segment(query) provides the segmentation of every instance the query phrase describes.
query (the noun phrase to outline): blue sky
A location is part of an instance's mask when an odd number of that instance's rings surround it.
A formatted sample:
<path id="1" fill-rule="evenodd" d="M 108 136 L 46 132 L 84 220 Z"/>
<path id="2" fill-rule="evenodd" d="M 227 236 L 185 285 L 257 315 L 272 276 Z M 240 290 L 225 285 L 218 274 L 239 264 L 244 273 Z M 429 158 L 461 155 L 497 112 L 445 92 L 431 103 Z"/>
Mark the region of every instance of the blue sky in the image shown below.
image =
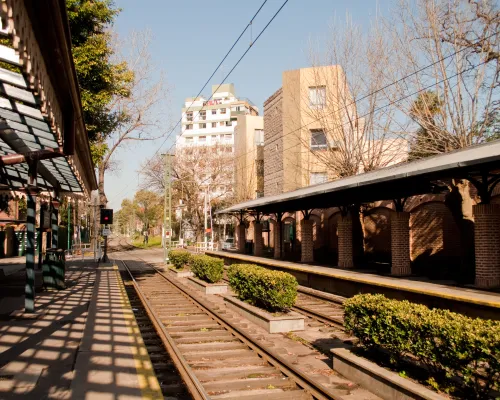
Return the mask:
<path id="1" fill-rule="evenodd" d="M 114 27 L 120 35 L 126 36 L 130 31 L 149 29 L 153 36 L 151 50 L 154 63 L 165 72 L 171 91 L 168 101 L 164 106 L 171 119 L 165 121 L 165 126 L 172 126 L 179 117 L 184 98 L 196 95 L 217 65 L 260 6 L 262 1 L 230 1 L 214 0 L 210 1 L 134 0 L 115 0 L 117 6 L 123 10 L 117 19 Z M 355 23 L 368 25 L 378 9 L 380 13 L 387 15 L 390 0 L 351 0 L 347 1 L 309 0 L 290 0 L 226 82 L 235 83 L 236 95 L 249 98 L 258 106 L 261 113 L 264 100 L 281 86 L 281 75 L 283 71 L 310 66 L 307 54 L 310 40 L 322 42 L 327 38 L 329 25 L 335 16 L 343 20 L 347 11 Z M 110 207 L 119 210 L 122 199 L 133 197 L 140 179 L 138 173 L 143 162 L 153 155 L 164 140 L 152 142 L 137 142 L 118 151 L 114 156 L 119 165 L 116 171 L 107 175 L 105 185 Z M 218 71 L 203 93 L 210 95 L 210 85 L 221 83 L 222 78 L 232 67 L 250 43 L 250 33 L 246 32 L 222 67 L 222 72 Z M 268 0 L 253 24 L 253 39 L 257 35 L 285 0 Z M 164 152 L 173 144 L 170 139 L 163 147 Z M 171 135 L 174 140 L 177 132 Z"/>

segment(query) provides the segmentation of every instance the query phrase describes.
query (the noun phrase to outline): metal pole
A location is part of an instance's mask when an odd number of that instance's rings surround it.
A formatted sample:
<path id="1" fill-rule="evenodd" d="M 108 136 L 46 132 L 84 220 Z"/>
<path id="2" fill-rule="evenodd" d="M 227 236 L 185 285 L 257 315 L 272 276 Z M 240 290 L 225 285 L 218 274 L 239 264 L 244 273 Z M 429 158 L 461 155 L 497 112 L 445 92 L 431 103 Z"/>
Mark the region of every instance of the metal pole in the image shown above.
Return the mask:
<path id="1" fill-rule="evenodd" d="M 68 203 L 67 218 L 68 222 L 67 237 L 67 248 L 69 252 L 71 249 L 71 205 L 69 197 L 68 199 Z"/>
<path id="2" fill-rule="evenodd" d="M 206 191 L 205 189 L 204 206 L 204 238 L 205 248 L 207 245 L 207 209 L 208 185 Z"/>
<path id="3" fill-rule="evenodd" d="M 33 313 L 35 309 L 35 241 L 36 219 L 36 192 L 31 192 L 29 188 L 27 191 L 27 221 L 26 225 L 27 229 L 26 266 L 25 300 L 25 312 Z"/>
<path id="4" fill-rule="evenodd" d="M 172 191 L 171 182 L 171 159 L 172 155 L 168 154 L 165 154 L 165 167 L 164 182 L 165 186 L 164 197 L 164 236 L 163 240 L 164 248 L 164 260 L 168 262 L 168 248 L 170 247 L 172 226 L 171 223 L 171 219 L 172 215 L 171 210 Z M 167 230 L 169 232 L 168 245 L 166 234 Z"/>

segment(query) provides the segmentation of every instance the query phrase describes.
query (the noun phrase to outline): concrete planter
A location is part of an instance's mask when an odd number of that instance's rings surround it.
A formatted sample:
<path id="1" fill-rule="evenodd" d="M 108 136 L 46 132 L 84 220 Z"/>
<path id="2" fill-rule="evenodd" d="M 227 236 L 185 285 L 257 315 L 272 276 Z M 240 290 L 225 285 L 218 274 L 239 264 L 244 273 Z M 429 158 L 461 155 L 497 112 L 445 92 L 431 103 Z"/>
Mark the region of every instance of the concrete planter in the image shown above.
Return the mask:
<path id="1" fill-rule="evenodd" d="M 192 272 L 188 269 L 176 270 L 178 269 L 172 268 L 169 270 L 172 271 L 177 279 L 183 278 L 187 278 L 192 277 L 194 276 L 193 272 Z"/>
<path id="2" fill-rule="evenodd" d="M 192 277 L 188 277 L 188 282 L 192 285 L 206 294 L 223 294 L 227 293 L 227 284 L 223 283 L 208 283 L 196 278 L 191 276 Z"/>
<path id="3" fill-rule="evenodd" d="M 247 319 L 267 330 L 270 333 L 280 333 L 292 331 L 300 331 L 304 330 L 304 316 L 292 311 L 282 316 L 275 316 L 268 312 L 239 300 L 235 297 L 231 296 L 225 296 L 224 299 L 226 306 L 235 311 Z"/>
<path id="4" fill-rule="evenodd" d="M 376 364 L 361 357 L 357 356 L 347 349 L 341 348 L 331 350 L 333 357 L 333 369 L 348 379 L 353 381 L 377 395 L 386 400 L 446 400 L 446 398 L 434 392 L 419 384 L 404 378 L 393 372 L 381 367 Z"/>

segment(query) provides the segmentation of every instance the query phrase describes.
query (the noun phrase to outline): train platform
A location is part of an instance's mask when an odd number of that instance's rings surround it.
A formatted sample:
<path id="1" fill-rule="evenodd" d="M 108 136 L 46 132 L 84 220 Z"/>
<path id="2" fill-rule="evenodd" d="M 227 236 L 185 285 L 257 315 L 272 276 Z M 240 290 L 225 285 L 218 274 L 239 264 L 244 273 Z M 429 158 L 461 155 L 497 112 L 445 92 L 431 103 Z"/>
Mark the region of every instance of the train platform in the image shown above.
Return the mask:
<path id="1" fill-rule="evenodd" d="M 118 268 L 112 264 L 102 265 L 92 262 L 67 262 L 66 279 L 66 290 L 37 292 L 35 313 L 29 314 L 23 313 L 24 298 L 23 291 L 14 290 L 21 282 L 22 269 L 3 277 L 0 282 L 4 288 L 10 287 L 9 297 L 5 298 L 3 289 L 0 296 L 0 399 L 162 399 L 162 394 L 122 282 Z"/>
<path id="2" fill-rule="evenodd" d="M 500 293 L 478 290 L 471 287 L 460 287 L 411 278 L 383 276 L 357 270 L 347 270 L 334 267 L 329 267 L 297 263 L 247 255 L 225 251 L 207 251 L 205 254 L 223 258 L 226 264 L 243 263 L 252 263 L 274 269 L 286 271 L 295 276 L 300 284 L 314 289 L 347 297 L 351 297 L 359 293 L 382 293 L 389 297 L 397 299 L 404 299 L 427 305 L 431 307 L 445 308 L 471 316 L 500 320 Z"/>

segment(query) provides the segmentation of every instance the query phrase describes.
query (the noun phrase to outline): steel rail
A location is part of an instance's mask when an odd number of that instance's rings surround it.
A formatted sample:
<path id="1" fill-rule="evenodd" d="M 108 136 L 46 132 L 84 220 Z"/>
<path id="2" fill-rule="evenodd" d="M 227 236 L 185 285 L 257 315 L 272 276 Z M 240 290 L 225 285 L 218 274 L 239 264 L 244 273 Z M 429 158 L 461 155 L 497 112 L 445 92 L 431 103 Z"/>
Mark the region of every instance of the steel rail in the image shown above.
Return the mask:
<path id="1" fill-rule="evenodd" d="M 341 329 L 345 331 L 344 325 L 342 319 L 334 317 L 329 316 L 325 314 L 303 307 L 299 305 L 296 305 L 291 309 L 297 312 L 318 320 L 321 322 L 332 325 Z"/>
<path id="2" fill-rule="evenodd" d="M 277 353 L 270 349 L 265 348 L 258 343 L 250 336 L 241 329 L 232 325 L 227 319 L 211 310 L 209 306 L 202 300 L 194 297 L 190 294 L 178 283 L 150 264 L 143 260 L 147 265 L 155 271 L 167 281 L 178 289 L 187 297 L 196 303 L 208 313 L 212 318 L 218 322 L 269 363 L 277 368 L 285 375 L 293 379 L 297 385 L 310 394 L 316 399 L 321 400 L 327 399 L 334 400 L 343 400 L 343 398 L 322 385 L 313 381 L 303 372 L 299 370 Z"/>
<path id="3" fill-rule="evenodd" d="M 209 400 L 210 396 L 206 392 L 202 385 L 183 356 L 178 349 L 174 341 L 165 328 L 161 320 L 144 294 L 125 261 L 120 260 L 123 264 L 131 279 L 135 290 L 154 327 L 161 339 L 165 347 L 185 384 L 189 392 L 193 397 L 194 400 Z"/>

